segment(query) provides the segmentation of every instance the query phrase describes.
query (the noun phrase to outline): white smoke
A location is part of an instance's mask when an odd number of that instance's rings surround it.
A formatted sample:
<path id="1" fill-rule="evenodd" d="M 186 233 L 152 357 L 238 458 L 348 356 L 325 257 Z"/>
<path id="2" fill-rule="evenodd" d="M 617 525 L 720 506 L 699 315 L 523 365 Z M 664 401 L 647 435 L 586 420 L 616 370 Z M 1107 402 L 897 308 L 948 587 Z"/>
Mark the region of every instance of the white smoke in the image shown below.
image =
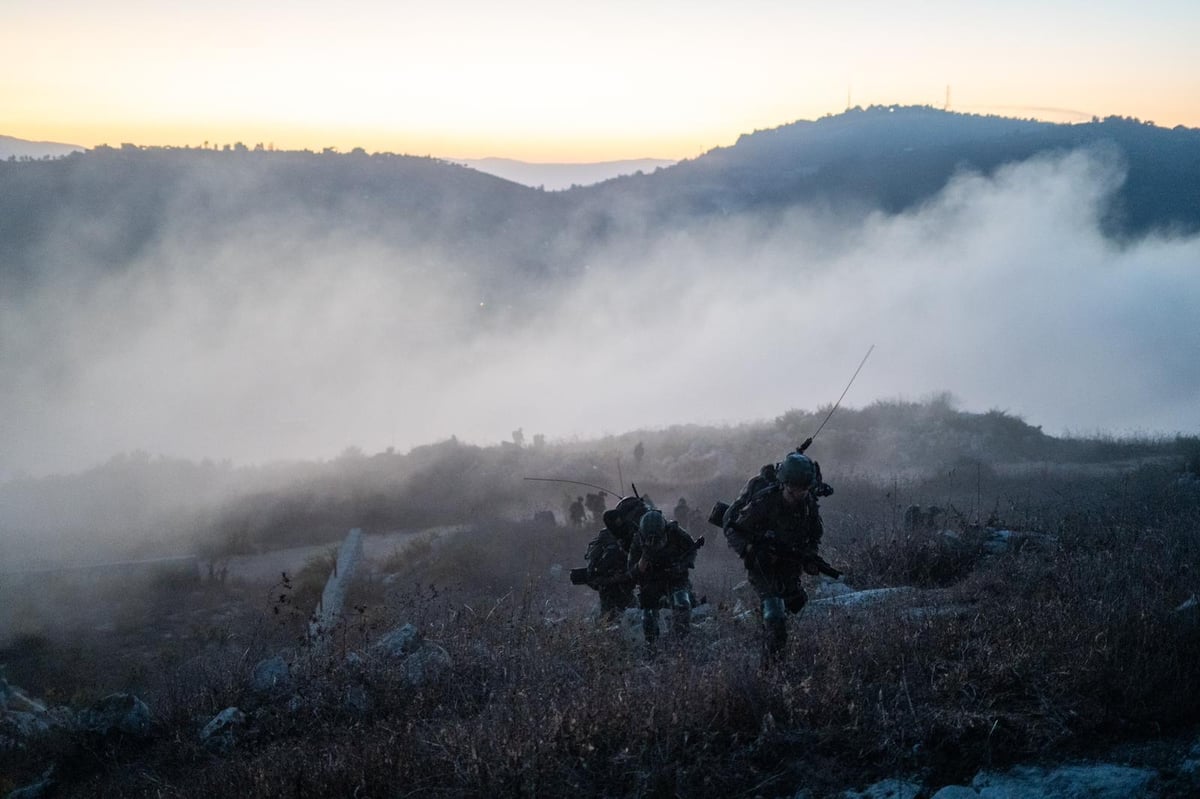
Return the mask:
<path id="1" fill-rule="evenodd" d="M 445 256 L 429 249 L 399 251 L 372 240 L 331 237 L 282 241 L 246 225 L 219 242 L 193 242 L 183 223 L 136 266 L 101 281 L 47 286 L 33 298 L 0 303 L 0 438 L 0 476 L 82 468 L 131 449 L 191 458 L 230 458 L 239 463 L 334 456 L 347 447 L 404 449 L 450 436 L 489 444 L 519 428 L 555 439 L 685 423 L 748 421 L 833 402 L 870 344 L 878 346 L 845 402 L 851 405 L 950 391 L 970 410 L 1003 409 L 1051 431 L 1192 432 L 1200 426 L 1200 328 L 1200 237 L 1157 237 L 1121 246 L 1102 236 L 1098 218 L 1123 174 L 1111 153 L 1083 151 L 1011 166 L 990 177 L 963 173 L 932 201 L 908 213 L 848 223 L 798 210 L 769 221 L 746 215 L 631 241 L 592 258 L 587 272 L 533 314 L 500 325 Z"/>

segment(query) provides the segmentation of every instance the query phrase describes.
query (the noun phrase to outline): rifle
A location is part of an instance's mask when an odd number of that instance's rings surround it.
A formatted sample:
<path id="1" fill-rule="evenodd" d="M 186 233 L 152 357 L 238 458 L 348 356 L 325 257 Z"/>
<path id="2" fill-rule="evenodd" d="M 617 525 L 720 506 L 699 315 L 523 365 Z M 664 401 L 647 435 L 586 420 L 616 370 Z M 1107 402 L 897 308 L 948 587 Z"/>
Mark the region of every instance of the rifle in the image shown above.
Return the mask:
<path id="1" fill-rule="evenodd" d="M 800 564 L 806 573 L 811 575 L 822 574 L 836 580 L 841 578 L 843 573 L 831 565 L 815 551 L 803 550 L 784 545 L 774 537 L 754 536 L 755 540 L 750 541 L 757 545 L 765 545 L 766 553 L 781 560 Z M 737 523 L 731 523 L 729 527 L 745 535 L 752 536 L 752 532 Z"/>
<path id="2" fill-rule="evenodd" d="M 822 574 L 835 580 L 840 579 L 843 573 L 835 568 L 817 553 L 813 552 L 781 552 L 774 550 L 769 553 L 783 560 L 799 562 L 807 574 Z"/>
<path id="3" fill-rule="evenodd" d="M 589 570 L 587 566 L 572 568 L 569 573 L 570 580 L 573 585 L 586 585 L 597 589 L 604 586 L 630 582 L 630 578 L 628 575 L 619 573 L 603 578 L 593 580 L 589 578 Z"/>

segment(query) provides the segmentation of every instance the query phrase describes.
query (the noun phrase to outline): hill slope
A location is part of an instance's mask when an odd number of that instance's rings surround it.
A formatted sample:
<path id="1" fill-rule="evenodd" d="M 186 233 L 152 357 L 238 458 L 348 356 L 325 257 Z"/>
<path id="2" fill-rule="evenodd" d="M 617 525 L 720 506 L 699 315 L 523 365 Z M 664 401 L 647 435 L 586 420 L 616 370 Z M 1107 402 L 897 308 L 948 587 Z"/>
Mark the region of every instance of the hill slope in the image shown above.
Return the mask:
<path id="1" fill-rule="evenodd" d="M 965 170 L 991 174 L 1003 165 L 1078 148 L 1099 148 L 1123 163 L 1127 177 L 1104 218 L 1107 233 L 1119 237 L 1140 236 L 1154 230 L 1200 231 L 1200 130 L 1181 128 L 1170 130 L 1132 120 L 1115 117 L 1074 125 L 950 113 L 923 107 L 871 107 L 813 121 L 801 121 L 742 136 L 733 146 L 717 149 L 651 176 L 621 178 L 594 190 L 601 206 L 624 196 L 637 198 L 667 219 L 808 205 L 860 212 L 876 210 L 892 213 L 907 211 L 939 192 L 953 175 Z"/>

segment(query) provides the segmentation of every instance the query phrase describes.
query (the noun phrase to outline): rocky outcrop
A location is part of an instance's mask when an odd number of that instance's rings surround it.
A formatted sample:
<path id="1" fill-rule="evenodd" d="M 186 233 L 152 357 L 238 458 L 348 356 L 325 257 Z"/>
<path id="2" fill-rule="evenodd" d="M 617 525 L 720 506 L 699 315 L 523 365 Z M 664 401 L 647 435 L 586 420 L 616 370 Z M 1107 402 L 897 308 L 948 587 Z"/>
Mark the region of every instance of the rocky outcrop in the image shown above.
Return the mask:
<path id="1" fill-rule="evenodd" d="M 211 719 L 198 734 L 202 743 L 213 749 L 221 751 L 227 751 L 235 745 L 238 733 L 244 726 L 246 722 L 246 716 L 238 707 L 227 707 Z"/>
<path id="2" fill-rule="evenodd" d="M 151 731 L 152 721 L 149 707 L 140 699 L 132 694 L 122 693 L 113 693 L 99 700 L 79 714 L 79 726 L 81 730 L 101 735 L 121 734 L 136 737 L 148 737 Z"/>
<path id="3" fill-rule="evenodd" d="M 437 644 L 426 640 L 412 624 L 406 624 L 389 632 L 376 641 L 371 648 L 371 654 L 379 658 L 390 660 L 400 660 L 403 673 L 407 682 L 415 686 L 435 680 L 451 668 L 452 660 L 444 648 Z"/>

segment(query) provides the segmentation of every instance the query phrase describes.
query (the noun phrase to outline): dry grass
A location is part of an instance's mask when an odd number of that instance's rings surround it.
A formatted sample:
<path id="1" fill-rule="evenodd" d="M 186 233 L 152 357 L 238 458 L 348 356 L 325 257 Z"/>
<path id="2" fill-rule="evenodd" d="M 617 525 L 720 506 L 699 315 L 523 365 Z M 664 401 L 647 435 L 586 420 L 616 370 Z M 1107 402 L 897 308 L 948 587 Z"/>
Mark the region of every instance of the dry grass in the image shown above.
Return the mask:
<path id="1" fill-rule="evenodd" d="M 658 796 L 784 795 L 806 786 L 814 797 L 897 773 L 918 774 L 940 784 L 966 779 L 981 767 L 1090 750 L 1118 740 L 1162 734 L 1200 724 L 1200 627 L 1172 610 L 1200 587 L 1200 499 L 1166 472 L 1149 469 L 1103 484 L 1057 478 L 1053 488 L 1014 481 L 1000 506 L 1056 535 L 1052 545 L 988 557 L 966 527 L 957 541 L 930 533 L 902 534 L 889 523 L 894 486 L 852 488 L 830 500 L 828 547 L 858 587 L 907 584 L 930 588 L 942 613 L 914 614 L 888 604 L 867 612 L 830 614 L 813 610 L 790 622 L 791 636 L 782 666 L 760 668 L 757 629 L 723 612 L 682 646 L 667 646 L 654 658 L 585 620 L 591 592 L 568 584 L 564 570 L 579 561 L 588 535 L 513 523 L 488 524 L 439 538 L 386 564 L 399 578 L 388 587 L 372 580 L 351 602 L 359 608 L 323 658 L 295 648 L 298 619 L 271 611 L 272 595 L 241 598 L 259 610 L 197 646 L 160 651 L 141 672 L 91 690 L 125 687 L 141 693 L 158 714 L 158 732 L 150 743 L 95 744 L 68 738 L 0 757 L 0 772 L 14 785 L 37 774 L 52 758 L 77 764 L 64 775 L 63 796 L 494 796 L 499 795 Z M 394 664 L 345 660 L 386 629 L 409 620 L 450 653 L 453 669 L 434 682 L 412 689 Z M 291 652 L 298 674 L 294 703 L 256 699 L 246 687 L 255 660 L 282 647 Z M 696 590 L 728 609 L 740 567 L 715 533 L 701 555 Z M 196 734 L 206 719 L 230 704 L 250 713 L 249 731 L 231 753 L 217 755 L 200 746 Z M 930 483 L 908 487 L 940 500 L 946 487 Z M 56 643 L 42 640 L 38 656 L 53 661 Z"/>

